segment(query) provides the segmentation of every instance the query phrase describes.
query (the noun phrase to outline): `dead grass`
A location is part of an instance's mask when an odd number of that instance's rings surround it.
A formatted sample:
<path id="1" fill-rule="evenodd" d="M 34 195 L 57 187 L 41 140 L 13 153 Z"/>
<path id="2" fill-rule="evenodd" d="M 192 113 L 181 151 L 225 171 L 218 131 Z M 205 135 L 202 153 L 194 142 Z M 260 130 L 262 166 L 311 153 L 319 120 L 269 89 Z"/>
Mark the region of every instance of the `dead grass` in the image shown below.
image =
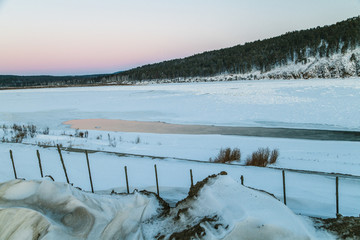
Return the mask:
<path id="1" fill-rule="evenodd" d="M 265 167 L 269 164 L 275 164 L 279 156 L 279 150 L 277 149 L 272 150 L 271 152 L 268 147 L 266 148 L 260 148 L 256 151 L 252 153 L 252 155 L 247 157 L 246 161 L 246 165 L 249 166 L 254 166 Z"/>
<path id="2" fill-rule="evenodd" d="M 279 150 L 277 149 L 273 149 L 270 156 L 269 163 L 269 164 L 273 164 L 276 163 L 277 160 L 279 156 Z"/>
<path id="3" fill-rule="evenodd" d="M 239 161 L 241 158 L 241 152 L 239 148 L 233 148 L 235 149 L 228 148 L 224 148 L 226 149 L 221 148 L 219 153 L 217 157 L 213 158 L 215 159 L 210 158 L 210 162 L 223 163 L 227 163 L 235 161 Z"/>

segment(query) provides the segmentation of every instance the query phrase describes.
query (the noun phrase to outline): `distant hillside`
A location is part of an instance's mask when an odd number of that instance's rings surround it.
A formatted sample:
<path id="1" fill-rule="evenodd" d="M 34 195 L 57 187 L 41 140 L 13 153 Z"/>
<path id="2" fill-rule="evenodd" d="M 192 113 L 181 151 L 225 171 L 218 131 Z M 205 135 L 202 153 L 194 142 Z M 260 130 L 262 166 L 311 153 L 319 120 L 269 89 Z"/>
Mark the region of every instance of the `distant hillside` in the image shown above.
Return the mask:
<path id="1" fill-rule="evenodd" d="M 358 75 L 360 70 L 359 65 L 360 56 L 356 50 L 360 44 L 360 17 L 359 16 L 335 24 L 330 26 L 319 27 L 307 30 L 290 32 L 280 36 L 272 38 L 239 45 L 229 48 L 207 52 L 182 59 L 178 59 L 140 67 L 109 76 L 114 81 L 188 78 L 191 77 L 208 77 L 222 74 L 234 74 L 247 76 L 251 73 L 257 74 L 260 78 L 265 73 L 291 65 L 297 65 L 301 69 L 303 64 L 309 67 L 309 63 L 322 62 L 327 62 L 330 69 L 330 74 L 323 74 L 317 71 L 309 73 L 307 77 L 347 77 L 351 75 Z M 338 64 L 332 62 L 332 57 L 336 55 L 337 61 L 350 52 L 354 52 L 349 57 L 349 61 L 353 62 L 356 68 L 355 71 L 346 72 L 346 66 L 340 66 L 331 73 L 331 69 Z M 294 78 L 299 78 L 307 74 L 300 74 L 296 68 L 294 74 L 287 72 Z M 281 77 L 283 76 L 267 75 L 271 77 Z M 318 66 L 320 70 L 323 67 Z"/>
<path id="2" fill-rule="evenodd" d="M 222 80 L 252 79 L 265 78 L 331 78 L 360 76 L 360 16 L 358 16 L 332 25 L 287 33 L 281 36 L 218 50 L 206 52 L 181 59 L 177 59 L 144 66 L 121 72 L 105 75 L 79 76 L 64 76 L 60 77 L 48 76 L 0 76 L 0 87 L 58 86 L 89 85 L 114 84 L 127 84 L 142 83 L 150 81 L 157 82 L 217 81 Z"/>

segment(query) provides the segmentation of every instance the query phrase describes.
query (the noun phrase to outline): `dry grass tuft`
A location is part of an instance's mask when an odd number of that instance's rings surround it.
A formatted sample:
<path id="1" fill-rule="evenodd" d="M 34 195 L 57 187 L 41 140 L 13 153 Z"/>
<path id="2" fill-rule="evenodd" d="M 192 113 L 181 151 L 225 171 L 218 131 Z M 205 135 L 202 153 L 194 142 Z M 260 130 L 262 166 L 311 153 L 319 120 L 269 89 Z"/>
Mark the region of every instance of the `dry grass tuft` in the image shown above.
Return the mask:
<path id="1" fill-rule="evenodd" d="M 251 157 L 247 157 L 246 161 L 246 165 L 249 166 L 254 166 L 265 167 L 269 164 L 275 164 L 279 156 L 279 150 L 277 149 L 275 149 L 270 152 L 270 150 L 267 146 L 267 148 L 260 148 L 256 151 L 252 153 Z"/>
<path id="2" fill-rule="evenodd" d="M 240 149 L 236 148 L 233 149 L 229 148 L 224 148 L 226 149 L 221 148 L 219 153 L 217 157 L 213 159 L 210 158 L 210 162 L 223 163 L 227 163 L 235 161 L 239 161 L 241 158 L 241 154 Z"/>

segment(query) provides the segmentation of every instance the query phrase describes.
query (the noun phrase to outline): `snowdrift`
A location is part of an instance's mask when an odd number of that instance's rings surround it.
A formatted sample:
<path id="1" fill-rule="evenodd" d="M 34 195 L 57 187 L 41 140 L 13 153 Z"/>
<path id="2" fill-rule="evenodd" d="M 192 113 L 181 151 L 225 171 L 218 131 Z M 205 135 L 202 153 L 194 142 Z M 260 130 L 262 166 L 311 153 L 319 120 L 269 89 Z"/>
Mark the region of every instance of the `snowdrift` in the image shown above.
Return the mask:
<path id="1" fill-rule="evenodd" d="M 238 183 L 224 173 L 210 176 L 192 187 L 187 198 L 177 203 L 176 207 L 171 208 L 160 198 L 153 193 L 145 192 L 136 192 L 128 194 L 98 195 L 84 192 L 75 188 L 68 184 L 43 180 L 36 181 L 14 180 L 0 184 L 0 239 L 7 239 L 228 239 L 316 239 L 316 233 L 313 227 L 302 219 L 294 214 L 282 203 L 268 194 L 247 188 Z"/>

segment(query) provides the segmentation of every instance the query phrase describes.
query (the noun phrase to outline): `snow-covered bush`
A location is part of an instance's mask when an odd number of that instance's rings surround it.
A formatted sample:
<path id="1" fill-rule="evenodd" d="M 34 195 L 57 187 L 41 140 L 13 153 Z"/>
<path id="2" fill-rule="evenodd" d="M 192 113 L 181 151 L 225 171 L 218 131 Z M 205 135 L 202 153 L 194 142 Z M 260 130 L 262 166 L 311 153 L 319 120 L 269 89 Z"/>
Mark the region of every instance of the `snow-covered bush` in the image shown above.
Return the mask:
<path id="1" fill-rule="evenodd" d="M 34 125 L 23 125 L 13 124 L 11 127 L 4 125 L 1 127 L 3 131 L 2 142 L 10 142 L 21 143 L 24 139 L 28 137 L 33 138 L 36 136 L 37 132 L 36 126 Z"/>

